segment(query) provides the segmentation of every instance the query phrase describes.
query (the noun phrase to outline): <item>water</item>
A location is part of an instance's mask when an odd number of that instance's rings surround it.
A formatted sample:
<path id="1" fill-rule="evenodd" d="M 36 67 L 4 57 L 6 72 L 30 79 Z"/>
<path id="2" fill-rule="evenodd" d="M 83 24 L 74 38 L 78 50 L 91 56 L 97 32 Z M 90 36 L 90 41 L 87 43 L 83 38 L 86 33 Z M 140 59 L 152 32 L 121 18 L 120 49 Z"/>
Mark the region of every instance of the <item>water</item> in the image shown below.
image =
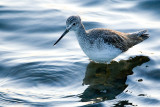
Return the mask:
<path id="1" fill-rule="evenodd" d="M 28 107 L 59 107 L 92 106 L 99 107 L 124 106 L 149 107 L 160 106 L 160 84 L 159 86 L 160 78 L 160 41 L 159 37 L 160 21 L 159 19 L 160 1 L 156 0 L 128 1 L 130 0 L 87 0 L 83 1 L 73 0 L 13 0 L 1 0 L 0 3 L 0 75 L 0 106 L 9 107 L 13 106 Z M 150 38 L 142 43 L 135 46 L 115 59 L 115 61 L 109 64 L 97 64 L 90 62 L 86 55 L 82 51 L 79 46 L 75 36 L 73 32 L 68 33 L 59 43 L 56 47 L 51 46 L 58 39 L 65 29 L 65 20 L 72 15 L 80 15 L 86 29 L 95 28 L 109 28 L 124 32 L 132 32 L 143 29 L 148 29 L 148 33 L 150 34 Z"/>

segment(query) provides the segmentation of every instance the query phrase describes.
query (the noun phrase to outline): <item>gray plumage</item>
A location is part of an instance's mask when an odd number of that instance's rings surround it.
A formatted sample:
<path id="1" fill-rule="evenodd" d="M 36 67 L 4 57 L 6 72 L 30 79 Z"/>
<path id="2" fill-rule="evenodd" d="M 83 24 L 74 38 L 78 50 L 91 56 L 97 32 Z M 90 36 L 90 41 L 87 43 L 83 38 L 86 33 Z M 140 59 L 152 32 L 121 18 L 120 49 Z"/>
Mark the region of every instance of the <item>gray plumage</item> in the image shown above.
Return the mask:
<path id="1" fill-rule="evenodd" d="M 132 33 L 124 33 L 117 31 L 109 29 L 100 28 L 96 28 L 94 29 L 88 30 L 86 31 L 88 36 L 90 36 L 95 39 L 98 38 L 103 38 L 105 44 L 106 43 L 111 44 L 115 46 L 117 48 L 121 49 L 123 52 L 126 51 L 133 46 L 141 42 L 149 37 L 148 34 L 144 34 L 148 31 L 146 30 L 144 30 Z"/>
<path id="2" fill-rule="evenodd" d="M 84 25 L 83 25 L 79 16 L 71 16 L 67 19 L 66 24 L 66 29 L 65 31 L 60 38 L 56 41 L 54 45 L 58 43 L 64 36 L 67 33 L 71 30 L 75 32 L 80 46 L 86 55 L 92 60 L 96 62 L 108 62 L 112 60 L 112 59 L 116 57 L 121 53 L 126 51 L 133 46 L 141 42 L 149 37 L 148 34 L 144 34 L 148 31 L 146 30 L 142 30 L 137 32 L 131 33 L 125 33 L 109 29 L 102 28 L 98 28 L 87 30 L 85 30 Z"/>

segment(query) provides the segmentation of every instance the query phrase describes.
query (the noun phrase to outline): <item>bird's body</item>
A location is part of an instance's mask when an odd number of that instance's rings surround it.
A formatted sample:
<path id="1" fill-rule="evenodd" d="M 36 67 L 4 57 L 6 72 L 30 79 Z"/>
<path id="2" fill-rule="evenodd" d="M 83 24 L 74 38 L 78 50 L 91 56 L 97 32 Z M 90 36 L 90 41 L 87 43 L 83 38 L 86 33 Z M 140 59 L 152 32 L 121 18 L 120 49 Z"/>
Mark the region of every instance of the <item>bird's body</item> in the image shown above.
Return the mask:
<path id="1" fill-rule="evenodd" d="M 108 29 L 100 28 L 99 28 L 87 30 L 86 31 L 81 21 L 79 16 L 72 16 L 68 18 L 66 24 L 68 25 L 67 28 L 68 28 L 61 37 L 55 44 L 71 29 L 71 30 L 75 31 L 79 44 L 85 54 L 93 61 L 102 63 L 111 61 L 113 59 L 123 52 L 127 51 L 128 49 L 137 44 L 148 38 L 147 34 L 145 34 L 146 30 L 144 30 L 132 33 L 124 33 L 117 31 Z"/>

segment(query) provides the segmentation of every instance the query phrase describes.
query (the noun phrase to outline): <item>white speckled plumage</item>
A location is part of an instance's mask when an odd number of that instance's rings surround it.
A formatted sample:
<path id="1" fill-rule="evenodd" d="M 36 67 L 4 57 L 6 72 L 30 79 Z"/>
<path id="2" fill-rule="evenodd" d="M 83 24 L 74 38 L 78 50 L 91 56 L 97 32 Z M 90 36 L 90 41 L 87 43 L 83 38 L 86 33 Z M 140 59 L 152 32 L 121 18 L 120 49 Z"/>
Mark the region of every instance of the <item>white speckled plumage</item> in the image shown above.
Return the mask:
<path id="1" fill-rule="evenodd" d="M 56 42 L 54 45 L 58 43 L 63 37 L 63 36 L 71 30 L 75 31 L 76 35 L 78 41 L 80 46 L 85 54 L 93 61 L 103 63 L 111 61 L 113 59 L 123 52 L 127 51 L 129 48 L 141 42 L 149 37 L 146 33 L 145 35 L 146 30 L 144 30 L 132 33 L 124 33 L 113 30 L 100 28 L 92 29 L 86 31 L 83 25 L 79 16 L 71 16 L 67 19 L 66 24 L 66 29 L 64 33 L 62 35 Z"/>

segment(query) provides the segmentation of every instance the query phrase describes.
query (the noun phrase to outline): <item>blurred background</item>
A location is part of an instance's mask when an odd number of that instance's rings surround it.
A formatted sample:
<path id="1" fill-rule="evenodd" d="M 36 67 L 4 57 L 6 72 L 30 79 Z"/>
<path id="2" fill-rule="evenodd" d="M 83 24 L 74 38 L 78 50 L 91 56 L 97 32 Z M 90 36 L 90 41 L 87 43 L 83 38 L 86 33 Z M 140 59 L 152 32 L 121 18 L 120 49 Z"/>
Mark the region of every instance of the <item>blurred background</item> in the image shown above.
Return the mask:
<path id="1" fill-rule="evenodd" d="M 0 106 L 5 107 L 17 106 L 24 107 L 59 107 L 57 106 L 66 107 L 77 107 L 75 106 L 84 107 L 103 107 L 110 106 L 121 107 L 125 106 L 130 107 L 134 106 L 143 107 L 160 107 L 160 84 L 159 86 L 160 78 L 160 29 L 160 0 L 79 0 L 0 0 Z M 128 51 L 122 54 L 109 64 L 97 64 L 90 62 L 87 56 L 81 50 L 76 39 L 74 32 L 70 32 L 53 48 L 53 44 L 61 35 L 65 29 L 65 20 L 72 15 L 79 15 L 81 18 L 86 29 L 97 28 L 107 28 L 117 30 L 123 32 L 133 32 L 140 30 L 147 29 L 150 36 L 150 38 L 128 50 Z"/>

